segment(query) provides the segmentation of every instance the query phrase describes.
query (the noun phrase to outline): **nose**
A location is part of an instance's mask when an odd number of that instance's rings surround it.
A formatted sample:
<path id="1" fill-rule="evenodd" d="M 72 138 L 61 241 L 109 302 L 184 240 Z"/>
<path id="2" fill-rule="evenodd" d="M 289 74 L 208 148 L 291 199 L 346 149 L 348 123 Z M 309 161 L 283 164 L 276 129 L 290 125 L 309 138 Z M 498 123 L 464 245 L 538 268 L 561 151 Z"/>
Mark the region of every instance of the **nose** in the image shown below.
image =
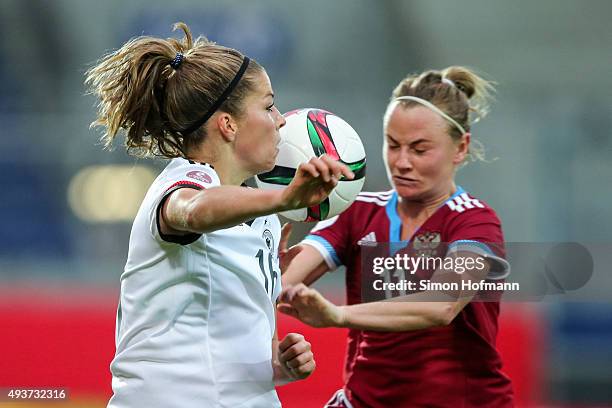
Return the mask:
<path id="1" fill-rule="evenodd" d="M 410 158 L 409 151 L 408 153 L 407 149 L 401 148 L 397 159 L 395 165 L 398 168 L 402 170 L 411 170 L 412 168 L 412 164 Z"/>
<path id="2" fill-rule="evenodd" d="M 286 124 L 286 120 L 285 118 L 276 107 L 274 107 L 276 116 L 277 116 L 276 120 L 278 129 L 282 128 Z"/>

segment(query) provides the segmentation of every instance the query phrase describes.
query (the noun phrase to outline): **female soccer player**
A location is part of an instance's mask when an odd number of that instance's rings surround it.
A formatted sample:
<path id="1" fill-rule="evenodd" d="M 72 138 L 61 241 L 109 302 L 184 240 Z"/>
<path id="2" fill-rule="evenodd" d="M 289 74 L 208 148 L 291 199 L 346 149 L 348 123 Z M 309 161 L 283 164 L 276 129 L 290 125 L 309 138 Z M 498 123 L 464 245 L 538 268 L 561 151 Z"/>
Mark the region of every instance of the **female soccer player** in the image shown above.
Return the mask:
<path id="1" fill-rule="evenodd" d="M 450 67 L 442 71 L 429 71 L 405 78 L 394 90 L 384 118 L 383 155 L 392 190 L 378 193 L 361 193 L 349 209 L 334 219 L 319 223 L 300 245 L 301 251 L 292 261 L 282 279 L 287 287 L 281 295 L 280 310 L 316 327 L 345 327 L 350 329 L 345 369 L 344 387 L 328 403 L 327 407 L 381 408 L 386 407 L 510 407 L 514 404 L 510 380 L 501 370 L 502 363 L 495 346 L 499 301 L 480 302 L 472 301 L 477 291 L 469 289 L 436 294 L 446 296 L 446 301 L 431 301 L 435 291 L 417 289 L 396 301 L 360 302 L 364 288 L 373 269 L 365 270 L 364 255 L 379 243 L 402 243 L 417 252 L 435 253 L 443 249 L 441 256 L 458 261 L 459 255 L 482 261 L 482 268 L 472 267 L 466 274 L 432 271 L 431 282 L 461 282 L 470 277 L 477 283 L 484 278 L 503 278 L 509 269 L 504 257 L 501 223 L 491 208 L 455 184 L 455 171 L 467 158 L 482 158 L 482 151 L 470 146 L 472 112 L 481 117 L 486 113 L 486 102 L 493 85 L 463 67 Z M 347 306 L 336 306 L 302 283 L 310 284 L 327 271 L 333 270 L 342 264 L 346 266 Z"/>
<path id="2" fill-rule="evenodd" d="M 121 296 L 117 315 L 116 354 L 111 366 L 113 392 L 109 407 L 280 407 L 274 385 L 308 377 L 315 367 L 310 345 L 300 334 L 289 334 L 279 343 L 276 336 L 275 303 L 281 287 L 278 261 L 279 223 L 275 212 L 318 204 L 329 194 L 341 176 L 353 177 L 349 169 L 325 156 L 300 165 L 292 183 L 283 191 L 264 191 L 240 186 L 247 178 L 273 168 L 278 151 L 279 129 L 286 123 L 275 106 L 271 83 L 263 67 L 239 52 L 199 38 L 194 42 L 186 24 L 174 26 L 184 30 L 185 40 L 142 37 L 131 40 L 104 58 L 88 72 L 86 82 L 100 101 L 96 124 L 105 127 L 104 141 L 109 146 L 120 130 L 125 130 L 127 149 L 144 155 L 156 155 L 172 159 L 147 192 L 132 227 L 127 263 L 121 278 Z"/>

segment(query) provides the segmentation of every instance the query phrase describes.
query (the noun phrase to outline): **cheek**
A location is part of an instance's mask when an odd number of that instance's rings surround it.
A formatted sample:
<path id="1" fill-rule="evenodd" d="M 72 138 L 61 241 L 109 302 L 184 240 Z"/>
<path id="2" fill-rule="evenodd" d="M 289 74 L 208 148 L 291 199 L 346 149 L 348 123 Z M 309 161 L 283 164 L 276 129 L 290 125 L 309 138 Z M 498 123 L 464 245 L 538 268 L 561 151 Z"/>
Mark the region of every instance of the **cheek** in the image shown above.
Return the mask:
<path id="1" fill-rule="evenodd" d="M 429 160 L 423 160 L 421 167 L 422 174 L 426 175 L 434 179 L 444 179 L 448 177 L 452 173 L 453 167 L 452 161 L 452 157 L 448 155 L 448 152 L 442 151 L 432 151 Z"/>
<path id="2" fill-rule="evenodd" d="M 273 140 L 276 130 L 275 122 L 271 113 L 267 112 L 259 116 L 257 125 L 260 130 L 259 133 L 264 140 L 269 141 Z"/>

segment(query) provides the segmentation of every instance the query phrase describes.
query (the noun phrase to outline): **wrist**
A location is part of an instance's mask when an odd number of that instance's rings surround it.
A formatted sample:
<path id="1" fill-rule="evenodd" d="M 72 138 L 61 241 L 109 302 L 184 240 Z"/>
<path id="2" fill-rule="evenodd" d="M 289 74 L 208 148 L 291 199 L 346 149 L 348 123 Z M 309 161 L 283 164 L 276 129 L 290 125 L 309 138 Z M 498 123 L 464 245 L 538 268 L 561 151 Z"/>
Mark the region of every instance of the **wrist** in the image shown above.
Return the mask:
<path id="1" fill-rule="evenodd" d="M 290 201 L 286 196 L 286 192 L 287 188 L 280 190 L 270 190 L 269 192 L 271 196 L 269 201 L 272 203 L 274 211 L 279 212 L 290 210 L 292 210 L 290 203 Z"/>
<path id="2" fill-rule="evenodd" d="M 343 305 L 341 306 L 337 306 L 337 309 L 334 323 L 335 327 L 342 328 L 348 328 L 349 324 L 349 319 L 350 309 L 348 305 Z"/>

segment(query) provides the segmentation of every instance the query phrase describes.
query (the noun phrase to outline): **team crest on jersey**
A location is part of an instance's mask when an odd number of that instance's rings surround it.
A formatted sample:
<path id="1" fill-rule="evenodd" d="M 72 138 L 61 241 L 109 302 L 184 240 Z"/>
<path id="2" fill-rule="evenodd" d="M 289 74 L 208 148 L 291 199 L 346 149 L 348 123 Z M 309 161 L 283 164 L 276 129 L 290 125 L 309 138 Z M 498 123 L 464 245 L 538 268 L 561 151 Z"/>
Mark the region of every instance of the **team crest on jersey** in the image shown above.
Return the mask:
<path id="1" fill-rule="evenodd" d="M 271 251 L 273 251 L 274 245 L 274 239 L 273 235 L 270 230 L 266 229 L 263 232 L 262 237 L 266 243 L 266 247 Z"/>
<path id="2" fill-rule="evenodd" d="M 414 237 L 413 244 L 413 248 L 417 256 L 423 255 L 424 256 L 432 256 L 436 254 L 437 250 L 440 245 L 441 241 L 441 237 L 439 232 L 434 232 L 426 231 Z"/>
<path id="3" fill-rule="evenodd" d="M 186 176 L 206 183 L 212 183 L 212 179 L 210 175 L 202 171 L 196 170 L 194 170 L 187 173 Z"/>

